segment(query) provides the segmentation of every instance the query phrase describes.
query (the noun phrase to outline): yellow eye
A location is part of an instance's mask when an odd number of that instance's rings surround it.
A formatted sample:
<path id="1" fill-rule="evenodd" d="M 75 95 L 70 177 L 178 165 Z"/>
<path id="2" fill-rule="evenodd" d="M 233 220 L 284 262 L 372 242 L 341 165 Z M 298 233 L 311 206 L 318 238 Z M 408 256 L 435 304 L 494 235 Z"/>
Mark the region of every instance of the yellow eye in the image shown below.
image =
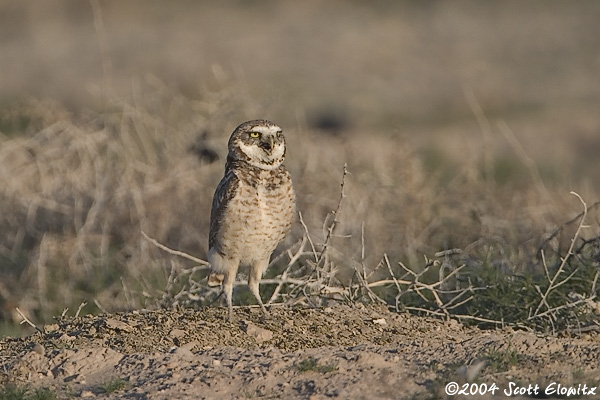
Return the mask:
<path id="1" fill-rule="evenodd" d="M 260 135 L 260 133 L 256 132 L 250 132 L 250 137 L 254 138 L 258 138 Z"/>

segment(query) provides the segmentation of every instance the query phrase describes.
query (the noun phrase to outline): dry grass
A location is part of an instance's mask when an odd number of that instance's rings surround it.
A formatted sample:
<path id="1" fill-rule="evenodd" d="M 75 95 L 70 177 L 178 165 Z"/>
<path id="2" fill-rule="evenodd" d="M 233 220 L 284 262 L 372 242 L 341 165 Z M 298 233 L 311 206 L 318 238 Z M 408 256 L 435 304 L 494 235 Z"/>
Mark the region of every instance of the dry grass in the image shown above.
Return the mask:
<path id="1" fill-rule="evenodd" d="M 564 186 L 541 179 L 535 163 L 524 162 L 517 172 L 498 171 L 505 154 L 484 146 L 485 134 L 470 144 L 485 151 L 463 151 L 461 159 L 451 160 L 443 153 L 433 162 L 430 154 L 421 153 L 408 135 L 349 131 L 339 136 L 312 129 L 300 118 L 296 126 L 286 127 L 289 149 L 287 164 L 294 178 L 302 219 L 282 245 L 267 277 L 264 292 L 270 303 L 303 301 L 314 305 L 330 299 L 382 301 L 397 308 L 497 325 L 510 324 L 559 330 L 585 324 L 594 311 L 597 278 L 591 271 L 598 266 L 598 206 L 588 198 L 586 213 L 548 237 L 560 223 L 578 214 L 581 205 Z M 142 236 L 142 231 L 166 246 L 205 259 L 210 205 L 214 188 L 222 175 L 227 137 L 236 124 L 260 112 L 241 90 L 228 86 L 201 99 L 191 100 L 152 79 L 134 104 L 116 100 L 107 104 L 106 112 L 72 116 L 58 105 L 35 102 L 19 105 L 18 112 L 2 116 L 6 124 L 27 121 L 23 134 L 2 137 L 0 152 L 0 252 L 0 317 L 5 325 L 21 322 L 16 306 L 33 321 L 44 322 L 87 301 L 82 313 L 151 307 L 207 304 L 217 295 L 203 284 L 207 268 L 161 250 Z M 503 130 L 516 155 L 525 161 L 526 153 L 503 126 L 486 126 L 484 114 L 476 112 L 483 129 Z M 510 315 L 518 294 L 534 313 Z M 340 180 L 345 162 L 347 166 L 340 197 Z"/>

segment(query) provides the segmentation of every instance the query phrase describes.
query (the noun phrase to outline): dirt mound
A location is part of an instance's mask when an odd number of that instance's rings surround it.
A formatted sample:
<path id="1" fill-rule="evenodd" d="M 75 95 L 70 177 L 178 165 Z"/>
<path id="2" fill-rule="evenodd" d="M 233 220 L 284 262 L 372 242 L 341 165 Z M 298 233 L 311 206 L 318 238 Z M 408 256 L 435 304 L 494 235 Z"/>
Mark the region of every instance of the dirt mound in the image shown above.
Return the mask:
<path id="1" fill-rule="evenodd" d="M 484 398 L 493 398 L 491 389 L 496 384 L 495 397 L 504 398 L 505 392 L 523 386 L 522 393 L 535 394 L 535 384 L 539 386 L 538 395 L 543 396 L 546 388 L 551 392 L 559 384 L 566 388 L 594 388 L 600 384 L 597 357 L 600 352 L 600 342 L 597 337 L 573 338 L 545 337 L 522 331 L 483 331 L 463 326 L 454 321 L 442 321 L 389 312 L 385 307 L 335 305 L 319 309 L 300 307 L 272 307 L 270 316 L 264 319 L 256 308 L 246 307 L 236 309 L 236 321 L 228 322 L 226 310 L 213 307 L 200 310 L 143 311 L 76 318 L 63 318 L 27 338 L 4 338 L 0 343 L 0 379 L 6 384 L 44 386 L 64 397 L 164 399 L 187 398 L 366 398 L 419 398 L 444 397 L 447 385 L 454 381 L 470 390 L 486 391 Z"/>

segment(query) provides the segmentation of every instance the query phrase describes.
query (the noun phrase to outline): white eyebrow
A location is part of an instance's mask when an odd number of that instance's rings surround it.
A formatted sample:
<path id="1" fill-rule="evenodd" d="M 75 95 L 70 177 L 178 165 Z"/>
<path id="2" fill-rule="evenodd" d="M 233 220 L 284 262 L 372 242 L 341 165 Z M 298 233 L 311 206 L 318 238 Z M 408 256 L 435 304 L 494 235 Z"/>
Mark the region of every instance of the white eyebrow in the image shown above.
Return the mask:
<path id="1" fill-rule="evenodd" d="M 252 132 L 257 132 L 265 134 L 269 133 L 274 134 L 281 130 L 282 129 L 278 126 L 274 125 L 275 126 L 256 126 L 251 129 Z"/>

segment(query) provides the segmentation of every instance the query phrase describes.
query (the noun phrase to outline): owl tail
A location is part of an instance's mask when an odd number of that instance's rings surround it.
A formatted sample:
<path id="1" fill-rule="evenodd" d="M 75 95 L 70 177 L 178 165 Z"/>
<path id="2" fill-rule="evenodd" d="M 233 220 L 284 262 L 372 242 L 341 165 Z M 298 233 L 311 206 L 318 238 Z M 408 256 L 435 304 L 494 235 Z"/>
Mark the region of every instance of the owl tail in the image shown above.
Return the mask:
<path id="1" fill-rule="evenodd" d="M 211 271 L 208 277 L 208 282 L 207 282 L 209 287 L 214 287 L 222 285 L 225 275 Z"/>

